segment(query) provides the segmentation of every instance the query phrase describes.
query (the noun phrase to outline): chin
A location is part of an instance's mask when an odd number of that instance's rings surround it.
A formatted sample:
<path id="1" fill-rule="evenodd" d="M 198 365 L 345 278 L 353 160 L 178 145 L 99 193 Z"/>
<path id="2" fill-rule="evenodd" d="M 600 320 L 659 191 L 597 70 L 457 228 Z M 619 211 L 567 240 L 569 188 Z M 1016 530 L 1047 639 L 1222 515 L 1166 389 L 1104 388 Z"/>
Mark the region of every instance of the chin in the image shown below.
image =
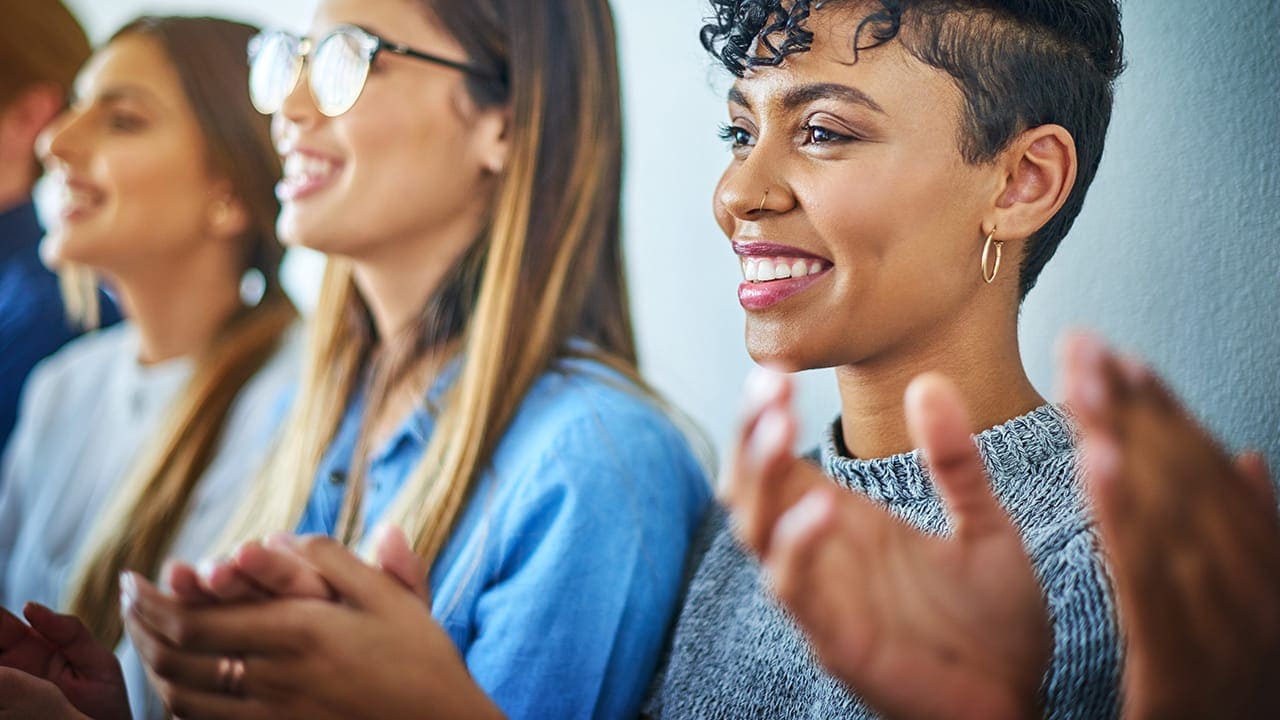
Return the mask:
<path id="1" fill-rule="evenodd" d="M 747 317 L 745 339 L 747 352 L 754 362 L 760 365 L 781 372 L 790 373 L 829 366 L 819 361 L 820 353 L 806 341 L 805 333 L 800 328 L 787 328 L 785 323 L 763 322 Z"/>

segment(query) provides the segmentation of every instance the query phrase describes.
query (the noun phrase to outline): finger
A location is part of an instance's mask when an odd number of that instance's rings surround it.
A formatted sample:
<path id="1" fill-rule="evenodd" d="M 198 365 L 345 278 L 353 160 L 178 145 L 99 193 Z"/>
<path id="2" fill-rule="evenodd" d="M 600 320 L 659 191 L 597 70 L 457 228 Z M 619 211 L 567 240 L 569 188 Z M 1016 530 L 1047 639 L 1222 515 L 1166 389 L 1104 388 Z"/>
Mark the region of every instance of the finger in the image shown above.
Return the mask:
<path id="1" fill-rule="evenodd" d="M 31 630 L 29 626 L 16 616 L 4 608 L 0 606 L 0 654 L 28 640 Z"/>
<path id="2" fill-rule="evenodd" d="M 1249 487 L 1256 493 L 1258 500 L 1268 507 L 1275 507 L 1276 488 L 1266 460 L 1259 452 L 1246 452 L 1237 457 L 1235 461 L 1235 467 Z"/>
<path id="3" fill-rule="evenodd" d="M 745 403 L 742 415 L 744 436 L 750 432 L 751 428 L 767 407 L 774 406 L 785 406 L 790 404 L 794 386 L 787 375 L 763 366 L 756 366 L 749 374 L 744 387 Z"/>
<path id="4" fill-rule="evenodd" d="M 161 574 L 169 588 L 178 599 L 186 603 L 196 605 L 213 603 L 217 601 L 217 597 L 207 591 L 204 587 L 198 572 L 189 564 L 177 561 L 169 561 L 164 567 Z"/>
<path id="5" fill-rule="evenodd" d="M 374 612 L 379 612 L 386 609 L 406 592 L 400 581 L 367 564 L 346 547 L 329 537 L 317 535 L 311 535 L 292 540 L 295 551 L 315 569 L 329 586 L 333 588 L 342 600 L 357 608 Z"/>
<path id="6" fill-rule="evenodd" d="M 159 679 L 155 683 L 157 692 L 162 698 L 172 716 L 184 720 L 253 720 L 280 717 L 279 713 L 262 701 L 248 693 L 238 696 L 216 691 L 209 691 L 185 687 Z"/>
<path id="7" fill-rule="evenodd" d="M 74 615 L 60 614 L 40 604 L 32 602 L 24 606 L 24 615 L 31 624 L 32 628 L 48 641 L 76 668 L 81 671 L 90 670 L 99 673 L 110 671 L 118 664 L 113 652 L 99 643 L 80 619 Z"/>
<path id="8" fill-rule="evenodd" d="M 261 601 L 272 595 L 259 587 L 246 575 L 239 570 L 236 561 L 230 557 L 222 560 L 211 560 L 202 562 L 198 568 L 202 589 L 221 603 L 243 603 Z"/>
<path id="9" fill-rule="evenodd" d="M 762 416 L 724 482 L 725 501 L 733 513 L 737 532 L 744 543 L 758 553 L 764 551 L 773 525 L 779 515 L 789 504 L 780 503 L 781 489 L 794 461 L 791 450 L 796 432 L 794 419 L 788 411 L 771 407 Z"/>
<path id="10" fill-rule="evenodd" d="M 334 592 L 317 572 L 292 550 L 286 538 L 274 536 L 263 543 L 246 543 L 234 555 L 234 561 L 240 573 L 265 592 L 273 596 L 334 600 Z"/>
<path id="11" fill-rule="evenodd" d="M 776 595 L 799 616 L 805 615 L 800 599 L 814 596 L 812 569 L 823 543 L 830 541 L 836 516 L 835 488 L 815 488 L 782 515 L 773 530 L 768 553 L 764 558 Z"/>
<path id="12" fill-rule="evenodd" d="M 389 523 L 385 523 L 376 528 L 374 545 L 376 562 L 382 570 L 396 579 L 413 592 L 429 607 L 431 603 L 430 593 L 428 585 L 428 568 L 419 556 L 412 550 L 404 533 L 399 527 Z"/>
<path id="13" fill-rule="evenodd" d="M 913 442 L 922 449 L 930 472 L 946 505 L 957 538 L 979 537 L 995 532 L 1007 531 L 1011 526 L 1008 515 L 993 494 L 985 467 L 969 432 L 970 421 L 958 391 L 948 380 L 937 374 L 925 374 L 912 381 L 905 394 L 906 419 Z"/>
<path id="14" fill-rule="evenodd" d="M 1060 380 L 1065 400 L 1083 429 L 1116 435 L 1119 420 L 1117 414 L 1125 394 L 1127 383 L 1112 353 L 1098 336 L 1084 331 L 1074 331 L 1065 336 L 1061 344 Z"/>
<path id="15" fill-rule="evenodd" d="M 298 636 L 305 619 L 298 616 L 300 608 L 296 603 L 279 600 L 245 605 L 190 606 L 164 593 L 136 573 L 128 572 L 121 576 L 122 599 L 121 604 L 125 616 L 131 615 L 171 645 L 193 652 L 216 654 L 248 653 L 267 654 L 296 652 L 306 641 Z"/>

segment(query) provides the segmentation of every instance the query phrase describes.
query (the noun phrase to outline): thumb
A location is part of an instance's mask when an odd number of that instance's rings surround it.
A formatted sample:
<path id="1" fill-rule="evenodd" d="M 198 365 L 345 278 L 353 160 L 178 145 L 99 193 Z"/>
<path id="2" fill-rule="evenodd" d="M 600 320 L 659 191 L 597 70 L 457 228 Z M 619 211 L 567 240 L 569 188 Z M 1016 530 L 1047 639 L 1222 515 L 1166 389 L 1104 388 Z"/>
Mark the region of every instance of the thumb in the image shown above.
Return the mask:
<path id="1" fill-rule="evenodd" d="M 913 441 L 923 451 L 929 470 L 947 507 L 957 538 L 977 538 L 1009 527 L 1009 518 L 992 493 L 986 471 L 969 431 L 970 420 L 959 393 L 953 384 L 938 374 L 925 374 L 912 381 L 905 394 L 905 409 L 908 428 Z"/>
<path id="2" fill-rule="evenodd" d="M 430 590 L 428 584 L 428 569 L 423 561 L 412 549 L 403 530 L 394 524 L 384 523 L 375 530 L 374 541 L 375 561 L 382 570 L 403 584 L 422 600 L 429 608 L 431 604 Z"/>
<path id="3" fill-rule="evenodd" d="M 60 614 L 43 605 L 32 602 L 25 606 L 23 612 L 31 627 L 55 647 L 78 672 L 100 676 L 113 670 L 117 662 L 112 650 L 99 643 L 79 618 L 73 615 Z"/>

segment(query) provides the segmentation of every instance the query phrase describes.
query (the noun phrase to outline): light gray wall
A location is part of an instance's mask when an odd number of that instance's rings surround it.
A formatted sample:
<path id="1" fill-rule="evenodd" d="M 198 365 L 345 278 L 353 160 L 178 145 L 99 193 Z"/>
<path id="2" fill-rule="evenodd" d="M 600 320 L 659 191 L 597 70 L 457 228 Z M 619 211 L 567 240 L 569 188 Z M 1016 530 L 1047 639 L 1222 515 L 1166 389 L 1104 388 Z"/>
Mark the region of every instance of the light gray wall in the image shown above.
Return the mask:
<path id="1" fill-rule="evenodd" d="M 1054 340 L 1065 326 L 1094 326 L 1122 345 L 1149 358 L 1233 446 L 1263 447 L 1280 467 L 1280 248 L 1280 124 L 1280 52 L 1274 35 L 1280 27 L 1280 6 L 1272 0 L 1240 0 L 1225 8 L 1190 0 L 1129 0 L 1124 6 L 1130 68 L 1121 82 L 1107 153 L 1084 212 L 1024 308 L 1023 350 L 1034 381 L 1052 394 Z M 742 317 L 736 301 L 737 265 L 709 212 L 712 187 L 729 155 L 714 136 L 724 114 L 725 77 L 710 65 L 695 39 L 704 11 L 704 0 L 613 0 L 619 27 L 628 126 L 626 204 L 627 253 L 644 369 L 659 389 L 696 419 L 722 449 L 738 415 L 740 383 L 751 365 L 742 345 Z M 71 0 L 97 40 L 140 11 L 211 13 L 304 27 L 315 0 L 112 0 Z M 838 407 L 829 370 L 802 377 L 799 401 L 808 438 Z M 305 297 L 313 288 L 314 267 L 297 261 L 294 286 Z"/>
<path id="2" fill-rule="evenodd" d="M 1052 384 L 1054 339 L 1062 327 L 1082 324 L 1098 328 L 1117 343 L 1150 359 L 1189 401 L 1194 410 L 1234 446 L 1265 449 L 1274 467 L 1280 467 L 1280 181 L 1280 44 L 1280 5 L 1272 0 L 1242 0 L 1222 6 L 1187 0 L 1132 0 L 1123 6 L 1129 66 L 1120 83 L 1113 122 L 1102 166 L 1081 217 L 1025 305 L 1022 338 L 1026 361 L 1036 382 L 1046 390 Z"/>

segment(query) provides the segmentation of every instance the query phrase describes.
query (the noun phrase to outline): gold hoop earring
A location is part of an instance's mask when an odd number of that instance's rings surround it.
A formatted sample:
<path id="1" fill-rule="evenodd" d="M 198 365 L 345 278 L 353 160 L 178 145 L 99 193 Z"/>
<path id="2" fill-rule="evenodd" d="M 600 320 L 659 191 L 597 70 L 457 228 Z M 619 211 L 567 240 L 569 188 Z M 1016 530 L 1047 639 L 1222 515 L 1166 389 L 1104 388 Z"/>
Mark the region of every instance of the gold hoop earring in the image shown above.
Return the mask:
<path id="1" fill-rule="evenodd" d="M 762 200 L 758 208 L 757 207 L 757 212 L 761 212 L 764 210 L 767 199 L 770 189 L 766 188 L 763 195 Z"/>
<path id="2" fill-rule="evenodd" d="M 988 235 L 985 241 L 981 261 L 982 274 L 986 284 L 992 284 L 998 275 L 1002 258 L 1002 249 L 1004 241 L 994 240 L 995 250 L 995 261 L 994 266 L 989 275 L 987 270 L 989 262 L 989 257 L 996 229 L 993 225 L 992 231 Z"/>

